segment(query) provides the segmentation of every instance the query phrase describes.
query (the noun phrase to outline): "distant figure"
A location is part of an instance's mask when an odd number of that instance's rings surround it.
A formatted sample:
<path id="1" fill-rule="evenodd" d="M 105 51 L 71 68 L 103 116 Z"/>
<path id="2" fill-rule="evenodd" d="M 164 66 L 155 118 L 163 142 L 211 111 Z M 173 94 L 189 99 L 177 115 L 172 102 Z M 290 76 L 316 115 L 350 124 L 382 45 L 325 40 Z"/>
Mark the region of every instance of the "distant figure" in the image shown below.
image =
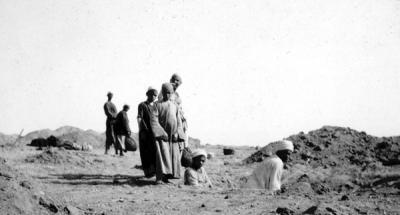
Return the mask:
<path id="1" fill-rule="evenodd" d="M 130 108 L 128 105 L 124 105 L 123 108 L 123 110 L 119 112 L 116 118 L 115 128 L 116 138 L 117 148 L 118 148 L 120 152 L 120 156 L 123 156 L 123 151 L 125 151 L 124 146 L 126 137 L 130 137 L 131 135 L 131 131 L 129 126 L 129 122 L 128 118 L 127 113 Z"/>
<path id="2" fill-rule="evenodd" d="M 108 150 L 110 149 L 111 145 L 114 145 L 116 155 L 118 153 L 118 149 L 116 145 L 115 131 L 114 129 L 115 121 L 117 114 L 117 108 L 111 101 L 114 95 L 110 92 L 107 93 L 108 100 L 104 105 L 104 110 L 106 117 L 107 115 L 106 124 L 106 139 L 105 150 L 105 154 L 108 154 Z"/>
<path id="3" fill-rule="evenodd" d="M 278 191 L 281 189 L 282 181 L 282 176 L 284 164 L 288 161 L 290 156 L 293 151 L 294 147 L 292 142 L 287 140 L 282 140 L 284 141 L 280 141 L 274 142 L 269 144 L 273 155 L 265 160 L 254 170 L 252 174 L 248 179 L 247 183 L 242 188 L 259 189 L 264 189 L 272 191 Z"/>
<path id="4" fill-rule="evenodd" d="M 192 152 L 192 166 L 187 168 L 186 168 L 184 176 L 184 183 L 185 185 L 198 186 L 207 186 L 211 188 L 212 184 L 203 166 L 206 161 L 207 157 L 207 154 L 205 150 L 199 149 L 197 149 Z"/>
<path id="5" fill-rule="evenodd" d="M 179 142 L 185 141 L 185 135 L 183 131 L 181 122 L 179 119 L 179 112 L 178 107 L 175 103 L 170 100 L 171 97 L 174 92 L 173 87 L 170 83 L 163 83 L 161 92 L 163 96 L 163 100 L 156 103 L 158 114 L 159 123 L 167 135 L 164 139 L 157 139 L 156 150 L 156 183 L 168 182 L 168 179 L 173 178 L 180 178 L 181 175 L 180 150 Z"/>
<path id="6" fill-rule="evenodd" d="M 177 91 L 178 87 L 182 84 L 182 78 L 176 73 L 171 76 L 170 82 L 173 87 L 174 92 L 172 94 L 170 100 L 177 104 L 179 112 L 179 119 L 181 122 L 183 130 L 185 133 L 186 139 L 184 140 L 182 148 L 185 147 L 187 147 L 188 143 L 188 136 L 187 131 L 188 127 L 186 117 L 185 119 L 184 113 L 182 107 L 182 100 L 179 95 Z M 163 100 L 163 96 L 164 95 L 160 94 L 158 100 L 161 101 Z"/>
<path id="7" fill-rule="evenodd" d="M 142 165 L 143 170 L 146 177 L 152 177 L 155 175 L 156 165 L 156 148 L 155 146 L 156 142 L 154 133 L 152 127 L 152 121 L 154 117 L 158 117 L 158 111 L 156 106 L 154 102 L 156 100 L 158 91 L 150 86 L 146 93 L 147 100 L 139 104 L 138 109 L 138 113 L 137 117 L 139 132 L 139 144 L 140 154 Z M 155 119 L 158 121 L 158 118 Z"/>

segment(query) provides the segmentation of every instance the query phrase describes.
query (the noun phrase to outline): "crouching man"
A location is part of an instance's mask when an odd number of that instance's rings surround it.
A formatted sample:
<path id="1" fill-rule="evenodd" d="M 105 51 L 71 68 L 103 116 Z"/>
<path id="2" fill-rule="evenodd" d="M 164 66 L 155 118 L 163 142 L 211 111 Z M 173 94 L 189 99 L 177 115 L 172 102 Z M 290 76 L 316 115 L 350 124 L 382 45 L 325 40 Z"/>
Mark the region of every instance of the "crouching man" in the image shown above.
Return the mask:
<path id="1" fill-rule="evenodd" d="M 281 190 L 282 180 L 282 176 L 284 165 L 284 163 L 287 163 L 292 152 L 294 147 L 292 142 L 287 140 L 283 140 L 281 141 L 273 142 L 268 145 L 272 155 L 263 161 L 253 172 L 250 176 L 247 181 L 243 186 L 243 188 L 256 189 L 265 189 L 274 192 Z"/>

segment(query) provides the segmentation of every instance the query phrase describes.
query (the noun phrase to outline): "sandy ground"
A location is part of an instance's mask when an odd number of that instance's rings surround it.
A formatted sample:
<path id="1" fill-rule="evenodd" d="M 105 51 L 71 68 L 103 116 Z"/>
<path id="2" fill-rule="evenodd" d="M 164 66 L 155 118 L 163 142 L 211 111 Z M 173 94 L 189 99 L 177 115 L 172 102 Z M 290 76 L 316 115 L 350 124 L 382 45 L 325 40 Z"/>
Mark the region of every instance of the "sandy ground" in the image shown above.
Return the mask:
<path id="1" fill-rule="evenodd" d="M 311 195 L 303 190 L 293 193 L 289 192 L 277 195 L 273 195 L 263 190 L 241 190 L 238 185 L 243 178 L 251 173 L 254 165 L 244 165 L 240 162 L 256 150 L 251 147 L 236 147 L 236 154 L 227 156 L 222 155 L 222 147 L 216 146 L 205 146 L 208 151 L 214 152 L 216 156 L 207 162 L 205 167 L 216 188 L 194 188 L 183 185 L 183 180 L 173 180 L 171 184 L 161 185 L 154 185 L 154 178 L 147 179 L 143 177 L 143 172 L 136 167 L 140 164 L 139 152 L 129 152 L 123 157 L 112 155 L 104 155 L 102 148 L 89 152 L 60 150 L 60 154 L 70 154 L 70 160 L 64 157 L 58 158 L 62 163 L 42 163 L 27 161 L 27 157 L 39 154 L 43 152 L 32 147 L 24 146 L 23 148 L 1 149 L 0 156 L 6 159 L 8 164 L 25 174 L 33 178 L 43 185 L 43 192 L 55 198 L 67 205 L 72 205 L 78 209 L 80 214 L 276 214 L 276 210 L 282 214 L 300 214 L 311 208 L 311 214 L 400 214 L 400 197 L 399 193 L 360 192 L 346 193 L 347 199 L 340 201 L 344 194 L 335 192 L 326 192 L 319 195 Z"/>

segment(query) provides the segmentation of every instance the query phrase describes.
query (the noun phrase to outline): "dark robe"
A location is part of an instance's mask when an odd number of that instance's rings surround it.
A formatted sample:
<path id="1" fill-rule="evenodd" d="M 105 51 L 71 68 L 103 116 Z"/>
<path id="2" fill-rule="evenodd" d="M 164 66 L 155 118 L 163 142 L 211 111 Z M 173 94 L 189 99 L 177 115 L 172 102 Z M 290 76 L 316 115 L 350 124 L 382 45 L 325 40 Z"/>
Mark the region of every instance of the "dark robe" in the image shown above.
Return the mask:
<path id="1" fill-rule="evenodd" d="M 122 110 L 117 115 L 115 124 L 116 144 L 118 149 L 122 151 L 120 153 L 122 156 L 122 152 L 125 148 L 125 138 L 130 136 L 131 131 L 130 129 L 128 116 L 126 111 Z"/>
<path id="2" fill-rule="evenodd" d="M 110 101 L 108 101 L 103 106 L 106 117 L 107 115 L 106 126 L 106 149 L 107 151 L 110 147 L 113 143 L 115 148 L 116 146 L 115 144 L 116 140 L 114 128 L 115 121 L 117 114 L 117 110 L 115 105 Z"/>
<path id="3" fill-rule="evenodd" d="M 156 145 L 155 147 L 156 142 L 155 137 L 153 131 L 152 120 L 154 120 L 154 117 L 158 117 L 157 108 L 155 104 L 151 105 L 146 101 L 139 104 L 138 109 L 138 114 L 137 118 L 140 119 L 139 130 L 139 146 L 140 154 L 142 165 L 143 170 L 146 177 L 151 177 L 155 175 L 156 161 Z"/>
<path id="4" fill-rule="evenodd" d="M 122 110 L 117 115 L 115 125 L 115 132 L 117 135 L 121 135 L 128 136 L 131 131 L 130 129 L 128 116 L 126 111 Z"/>

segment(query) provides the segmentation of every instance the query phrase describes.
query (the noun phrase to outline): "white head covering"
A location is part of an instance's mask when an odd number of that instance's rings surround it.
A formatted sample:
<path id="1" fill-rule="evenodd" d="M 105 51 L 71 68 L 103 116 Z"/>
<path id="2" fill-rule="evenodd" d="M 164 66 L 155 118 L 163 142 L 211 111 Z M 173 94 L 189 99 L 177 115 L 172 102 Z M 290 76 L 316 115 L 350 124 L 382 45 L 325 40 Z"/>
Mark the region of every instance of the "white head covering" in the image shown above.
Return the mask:
<path id="1" fill-rule="evenodd" d="M 281 141 L 277 141 L 269 143 L 266 147 L 267 151 L 273 154 L 280 150 L 288 150 L 293 151 L 294 149 L 293 143 L 291 141 L 287 140 L 279 140 Z"/>
<path id="2" fill-rule="evenodd" d="M 207 158 L 207 152 L 203 149 L 196 149 L 192 151 L 192 158 L 194 158 L 202 155 L 206 157 L 204 158 Z"/>

